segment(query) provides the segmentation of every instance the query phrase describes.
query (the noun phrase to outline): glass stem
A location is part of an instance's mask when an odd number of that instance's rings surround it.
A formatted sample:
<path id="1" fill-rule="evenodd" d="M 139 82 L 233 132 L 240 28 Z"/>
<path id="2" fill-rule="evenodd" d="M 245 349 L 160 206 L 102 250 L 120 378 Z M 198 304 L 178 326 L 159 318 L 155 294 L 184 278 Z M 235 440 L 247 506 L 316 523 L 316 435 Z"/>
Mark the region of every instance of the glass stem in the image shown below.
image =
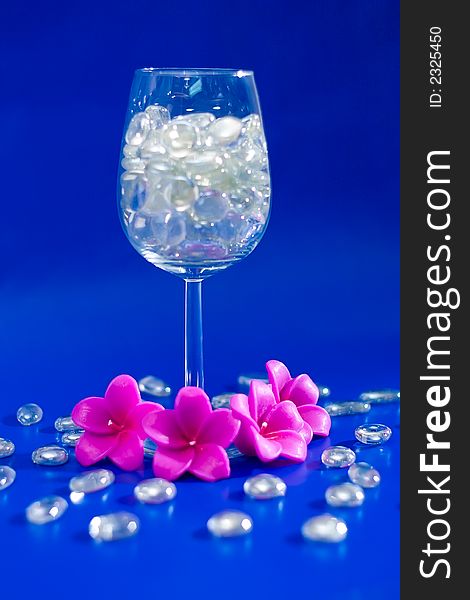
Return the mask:
<path id="1" fill-rule="evenodd" d="M 194 386 L 204 388 L 203 351 L 202 318 L 202 279 L 189 279 L 185 281 L 185 386 Z"/>

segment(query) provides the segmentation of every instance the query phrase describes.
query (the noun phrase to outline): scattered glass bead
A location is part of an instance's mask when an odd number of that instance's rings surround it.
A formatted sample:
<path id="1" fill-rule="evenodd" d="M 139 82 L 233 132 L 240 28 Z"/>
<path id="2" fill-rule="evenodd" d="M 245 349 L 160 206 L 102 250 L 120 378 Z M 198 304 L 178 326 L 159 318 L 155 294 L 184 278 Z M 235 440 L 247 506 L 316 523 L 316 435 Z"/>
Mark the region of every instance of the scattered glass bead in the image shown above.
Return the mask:
<path id="1" fill-rule="evenodd" d="M 244 455 L 243 454 L 243 453 L 238 450 L 239 449 L 234 446 L 230 446 L 226 451 L 228 458 L 231 459 L 237 458 Z"/>
<path id="2" fill-rule="evenodd" d="M 4 490 L 11 486 L 15 480 L 16 476 L 15 470 L 10 467 L 5 465 L 6 466 L 0 466 L 0 491 Z"/>
<path id="3" fill-rule="evenodd" d="M 63 498 L 59 496 L 47 496 L 29 505 L 26 510 L 26 517 L 29 522 L 34 524 L 41 525 L 52 522 L 60 518 L 64 514 L 68 507 L 67 501 Z"/>
<path id="4" fill-rule="evenodd" d="M 230 408 L 230 400 L 234 394 L 235 393 L 225 393 L 212 397 L 211 401 L 213 408 L 217 409 L 218 408 Z"/>
<path id="5" fill-rule="evenodd" d="M 305 539 L 313 541 L 318 541 L 332 543 L 337 543 L 342 541 L 346 538 L 348 529 L 346 523 L 342 520 L 327 513 L 309 519 L 302 525 L 302 534 Z"/>
<path id="6" fill-rule="evenodd" d="M 370 391 L 360 394 L 359 399 L 371 403 L 381 403 L 400 402 L 400 390 L 390 389 L 385 389 L 387 390 Z"/>
<path id="7" fill-rule="evenodd" d="M 381 424 L 370 424 L 366 423 L 356 428 L 355 432 L 355 436 L 357 440 L 365 444 L 372 444 L 376 445 L 384 443 L 388 441 L 392 434 L 392 430 L 388 426 Z"/>
<path id="8" fill-rule="evenodd" d="M 36 464 L 43 466 L 59 466 L 65 464 L 68 460 L 69 456 L 67 450 L 61 447 L 57 446 L 47 446 L 36 449 L 32 454 L 32 461 Z"/>
<path id="9" fill-rule="evenodd" d="M 245 482 L 243 488 L 246 495 L 254 499 L 262 500 L 285 496 L 287 487 L 285 482 L 280 478 L 270 474 L 259 474 L 249 478 Z"/>
<path id="10" fill-rule="evenodd" d="M 237 381 L 239 386 L 242 391 L 248 391 L 252 380 L 259 380 L 265 383 L 269 383 L 268 379 L 264 373 L 253 373 L 251 374 L 242 374 L 238 376 Z"/>
<path id="11" fill-rule="evenodd" d="M 89 535 L 94 539 L 100 541 L 115 541 L 133 536 L 139 531 L 140 525 L 140 520 L 135 514 L 123 511 L 94 517 L 90 522 L 89 527 Z"/>
<path id="12" fill-rule="evenodd" d="M 253 522 L 250 516 L 243 512 L 235 510 L 227 510 L 215 514 L 207 521 L 207 528 L 211 534 L 217 537 L 235 537 L 245 535 L 251 532 L 253 526 Z"/>
<path id="13" fill-rule="evenodd" d="M 371 407 L 369 403 L 361 401 L 344 401 L 346 402 L 330 403 L 324 406 L 325 410 L 332 416 L 343 416 L 359 414 L 363 414 L 369 412 Z"/>
<path id="14" fill-rule="evenodd" d="M 331 388 L 328 388 L 330 387 L 319 384 L 317 384 L 320 394 L 320 397 L 327 397 L 331 395 Z"/>
<path id="15" fill-rule="evenodd" d="M 13 442 L 5 438 L 0 437 L 0 458 L 5 458 L 11 456 L 15 451 L 15 446 Z"/>
<path id="16" fill-rule="evenodd" d="M 142 480 L 134 489 L 134 496 L 141 502 L 147 504 L 161 504 L 171 500 L 176 496 L 177 492 L 176 487 L 173 483 L 161 478 L 151 478 L 153 479 Z"/>
<path id="17" fill-rule="evenodd" d="M 356 456 L 353 450 L 347 447 L 343 446 L 331 446 L 323 451 L 321 456 L 321 460 L 323 464 L 329 467 L 338 468 L 343 468 L 348 467 L 355 462 Z"/>
<path id="18" fill-rule="evenodd" d="M 341 484 L 331 486 L 326 489 L 325 496 L 326 501 L 330 506 L 339 507 L 356 507 L 362 505 L 365 497 L 362 487 L 353 483 L 346 482 Z"/>
<path id="19" fill-rule="evenodd" d="M 69 431 L 64 433 L 63 433 L 61 437 L 61 444 L 65 446 L 74 447 L 75 447 L 77 443 L 81 437 L 83 432 L 79 431 Z"/>
<path id="20" fill-rule="evenodd" d="M 162 380 L 156 377 L 152 376 L 146 376 L 139 380 L 139 388 L 141 392 L 154 396 L 159 397 L 168 397 L 171 393 L 171 388 Z"/>
<path id="21" fill-rule="evenodd" d="M 146 457 L 153 458 L 154 455 L 156 450 L 156 445 L 154 441 L 149 438 L 144 441 L 143 445 L 144 449 L 144 456 Z"/>
<path id="22" fill-rule="evenodd" d="M 66 417 L 61 417 L 57 418 L 54 424 L 55 429 L 59 432 L 72 431 L 81 430 L 73 421 L 71 416 Z"/>
<path id="23" fill-rule="evenodd" d="M 372 488 L 378 486 L 381 480 L 380 473 L 371 465 L 365 462 L 359 462 L 352 464 L 348 471 L 348 476 L 352 482 L 364 488 Z"/>
<path id="24" fill-rule="evenodd" d="M 34 403 L 29 403 L 20 407 L 17 412 L 17 419 L 21 425 L 26 426 L 30 426 L 38 423 L 42 420 L 43 416 L 43 411 L 40 406 Z"/>
<path id="25" fill-rule="evenodd" d="M 113 472 L 107 469 L 95 469 L 97 470 L 86 471 L 72 478 L 69 483 L 69 487 L 72 492 L 79 492 L 87 494 L 103 490 L 113 484 L 115 480 L 115 476 Z"/>

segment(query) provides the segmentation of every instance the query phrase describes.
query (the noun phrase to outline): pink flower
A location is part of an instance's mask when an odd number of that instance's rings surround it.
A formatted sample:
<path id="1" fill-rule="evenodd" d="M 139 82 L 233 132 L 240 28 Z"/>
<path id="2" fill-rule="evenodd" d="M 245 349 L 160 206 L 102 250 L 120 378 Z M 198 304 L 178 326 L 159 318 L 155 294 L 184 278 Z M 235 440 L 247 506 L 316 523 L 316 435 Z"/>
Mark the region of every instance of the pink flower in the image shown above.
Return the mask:
<path id="1" fill-rule="evenodd" d="M 104 398 L 98 397 L 88 397 L 77 403 L 72 412 L 72 419 L 77 425 L 85 430 L 78 442 L 76 448 L 76 456 L 79 463 L 84 466 L 89 466 L 107 457 L 118 466 L 124 470 L 130 471 L 139 468 L 143 462 L 144 453 L 143 448 L 143 440 L 147 437 L 142 427 L 142 421 L 145 416 L 163 410 L 162 406 L 153 402 L 142 402 L 137 382 L 130 375 L 120 375 L 112 380 L 107 389 Z"/>
<path id="2" fill-rule="evenodd" d="M 269 462 L 281 456 L 297 462 L 302 462 L 306 459 L 307 447 L 306 442 L 302 434 L 304 423 L 294 403 L 289 401 L 278 403 L 270 386 L 259 380 L 251 381 L 249 395 L 237 394 L 231 397 L 231 406 L 233 415 L 241 421 L 240 430 L 234 443 L 241 452 L 247 455 L 255 455 L 264 462 Z"/>
<path id="3" fill-rule="evenodd" d="M 187 470 L 198 478 L 208 481 L 215 481 L 229 476 L 230 472 L 229 460 L 224 449 L 232 443 L 241 424 L 234 419 L 229 409 L 220 409 L 213 411 L 208 397 L 202 389 L 189 386 L 181 389 L 176 396 L 174 409 L 148 415 L 143 422 L 143 427 L 147 435 L 157 443 L 157 449 L 154 456 L 153 467 L 155 476 L 173 480 L 178 478 Z"/>
<path id="4" fill-rule="evenodd" d="M 278 402 L 290 401 L 295 404 L 304 422 L 302 433 L 308 445 L 314 435 L 322 436 L 324 437 L 328 436 L 331 426 L 331 418 L 325 409 L 317 405 L 319 394 L 318 388 L 309 376 L 305 374 L 292 378 L 287 368 L 282 362 L 275 360 L 270 360 L 266 364 L 269 380 L 275 397 Z"/>

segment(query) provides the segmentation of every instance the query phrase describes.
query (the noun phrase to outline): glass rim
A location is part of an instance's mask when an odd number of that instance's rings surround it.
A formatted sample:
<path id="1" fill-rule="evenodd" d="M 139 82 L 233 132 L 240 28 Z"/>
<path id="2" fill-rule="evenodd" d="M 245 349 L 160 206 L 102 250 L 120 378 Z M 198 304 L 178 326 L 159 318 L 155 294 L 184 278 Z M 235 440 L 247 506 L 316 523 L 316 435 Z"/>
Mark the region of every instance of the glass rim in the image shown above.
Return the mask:
<path id="1" fill-rule="evenodd" d="M 185 77 L 193 76 L 216 75 L 222 75 L 239 77 L 240 78 L 254 75 L 253 71 L 244 69 L 220 68 L 179 68 L 175 67 L 171 68 L 167 67 L 164 68 L 152 67 L 137 68 L 135 72 L 144 75 L 161 75 Z"/>

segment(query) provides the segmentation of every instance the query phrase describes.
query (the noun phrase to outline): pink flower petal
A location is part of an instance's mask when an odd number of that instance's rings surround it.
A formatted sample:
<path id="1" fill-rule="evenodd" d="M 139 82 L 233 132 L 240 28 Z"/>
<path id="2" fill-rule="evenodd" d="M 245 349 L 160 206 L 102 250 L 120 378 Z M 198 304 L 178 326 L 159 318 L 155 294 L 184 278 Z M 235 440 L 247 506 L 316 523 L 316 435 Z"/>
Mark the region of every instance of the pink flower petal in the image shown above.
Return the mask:
<path id="1" fill-rule="evenodd" d="M 83 466 L 89 466 L 105 458 L 116 444 L 118 440 L 118 435 L 98 435 L 85 431 L 79 439 L 75 448 L 75 454 L 78 462 Z"/>
<path id="2" fill-rule="evenodd" d="M 88 397 L 78 402 L 73 409 L 72 414 L 73 421 L 80 427 L 92 433 L 106 435 L 110 435 L 115 432 L 110 425 L 111 416 L 104 399 L 99 397 Z"/>
<path id="3" fill-rule="evenodd" d="M 127 416 L 131 411 L 141 400 L 140 394 L 137 381 L 129 375 L 119 375 L 110 382 L 105 394 L 105 399 L 113 422 L 122 426 L 125 421 Z"/>
<path id="4" fill-rule="evenodd" d="M 205 421 L 212 412 L 212 408 L 208 396 L 202 389 L 192 386 L 188 386 L 181 389 L 178 393 L 175 400 L 175 412 L 177 421 L 181 430 L 188 441 L 195 441 Z"/>
<path id="5" fill-rule="evenodd" d="M 268 414 L 276 405 L 276 399 L 272 390 L 269 385 L 260 380 L 252 380 L 248 398 L 248 404 L 251 416 L 260 426 L 265 421 Z"/>
<path id="6" fill-rule="evenodd" d="M 195 446 L 195 452 L 194 457 L 189 468 L 189 472 L 201 479 L 207 481 L 216 481 L 223 478 L 227 478 L 230 474 L 230 466 L 228 457 L 224 449 L 220 446 L 214 443 L 209 443 Z"/>
<path id="7" fill-rule="evenodd" d="M 135 405 L 127 416 L 124 425 L 125 429 L 136 431 L 141 439 L 145 439 L 147 436 L 142 425 L 144 418 L 150 414 L 156 413 L 164 410 L 163 406 L 157 403 L 151 402 L 140 402 L 139 404 Z"/>
<path id="8" fill-rule="evenodd" d="M 284 457 L 296 462 L 301 462 L 305 461 L 307 453 L 307 446 L 304 439 L 300 433 L 290 430 L 286 430 L 284 431 L 279 431 L 268 436 L 268 440 L 278 442 L 281 446 L 281 451 L 280 456 Z"/>
<path id="9" fill-rule="evenodd" d="M 281 397 L 281 390 L 291 378 L 290 372 L 287 368 L 282 362 L 275 360 L 271 360 L 266 363 L 266 367 L 269 381 L 272 387 L 273 392 L 278 403 Z"/>
<path id="10" fill-rule="evenodd" d="M 260 428 L 250 413 L 248 401 L 248 396 L 241 394 L 236 394 L 231 397 L 230 403 L 231 409 L 234 417 L 244 423 L 248 426 L 253 426 L 258 432 Z"/>
<path id="11" fill-rule="evenodd" d="M 158 447 L 153 460 L 153 469 L 155 476 L 170 480 L 174 480 L 181 476 L 188 468 L 194 456 L 194 448 L 190 447 L 179 449 L 162 448 Z"/>
<path id="12" fill-rule="evenodd" d="M 310 443 L 313 438 L 313 433 L 312 429 L 309 424 L 305 421 L 304 420 L 303 425 L 303 426 L 299 433 L 301 434 L 305 441 L 307 445 Z"/>
<path id="13" fill-rule="evenodd" d="M 287 430 L 291 429 L 295 431 L 300 431 L 302 428 L 304 423 L 302 418 L 294 403 L 289 401 L 284 401 L 275 406 L 267 418 L 267 425 L 262 431 L 265 436 L 271 433 L 281 430 Z"/>
<path id="14" fill-rule="evenodd" d="M 177 421 L 175 410 L 170 409 L 157 412 L 153 412 L 146 416 L 143 421 L 143 429 L 147 436 L 160 445 L 172 448 L 180 448 L 188 446 L 188 442 L 185 438 Z"/>
<path id="15" fill-rule="evenodd" d="M 114 462 L 120 468 L 127 471 L 132 471 L 138 469 L 143 463 L 144 454 L 143 449 L 143 442 L 136 432 L 130 430 L 128 431 L 122 431 L 117 437 L 117 444 L 112 448 L 108 454 L 108 458 Z"/>
<path id="16" fill-rule="evenodd" d="M 241 423 L 240 429 L 234 443 L 241 452 L 249 456 L 258 456 L 258 458 L 264 462 L 268 462 L 277 458 L 281 454 L 282 446 L 278 442 L 265 438 L 252 426 Z"/>
<path id="17" fill-rule="evenodd" d="M 320 406 L 307 404 L 298 408 L 298 410 L 304 421 L 309 424 L 313 432 L 313 434 L 324 437 L 328 436 L 331 428 L 331 420 L 330 416 L 326 410 Z"/>
<path id="18" fill-rule="evenodd" d="M 240 421 L 235 419 L 232 415 L 231 410 L 221 408 L 212 412 L 207 419 L 197 438 L 197 445 L 214 443 L 226 449 L 232 443 L 238 432 L 240 425 Z"/>
<path id="19" fill-rule="evenodd" d="M 299 407 L 306 404 L 317 404 L 319 396 L 319 389 L 309 376 L 305 374 L 302 374 L 287 382 L 281 390 L 281 400 L 290 400 Z"/>

